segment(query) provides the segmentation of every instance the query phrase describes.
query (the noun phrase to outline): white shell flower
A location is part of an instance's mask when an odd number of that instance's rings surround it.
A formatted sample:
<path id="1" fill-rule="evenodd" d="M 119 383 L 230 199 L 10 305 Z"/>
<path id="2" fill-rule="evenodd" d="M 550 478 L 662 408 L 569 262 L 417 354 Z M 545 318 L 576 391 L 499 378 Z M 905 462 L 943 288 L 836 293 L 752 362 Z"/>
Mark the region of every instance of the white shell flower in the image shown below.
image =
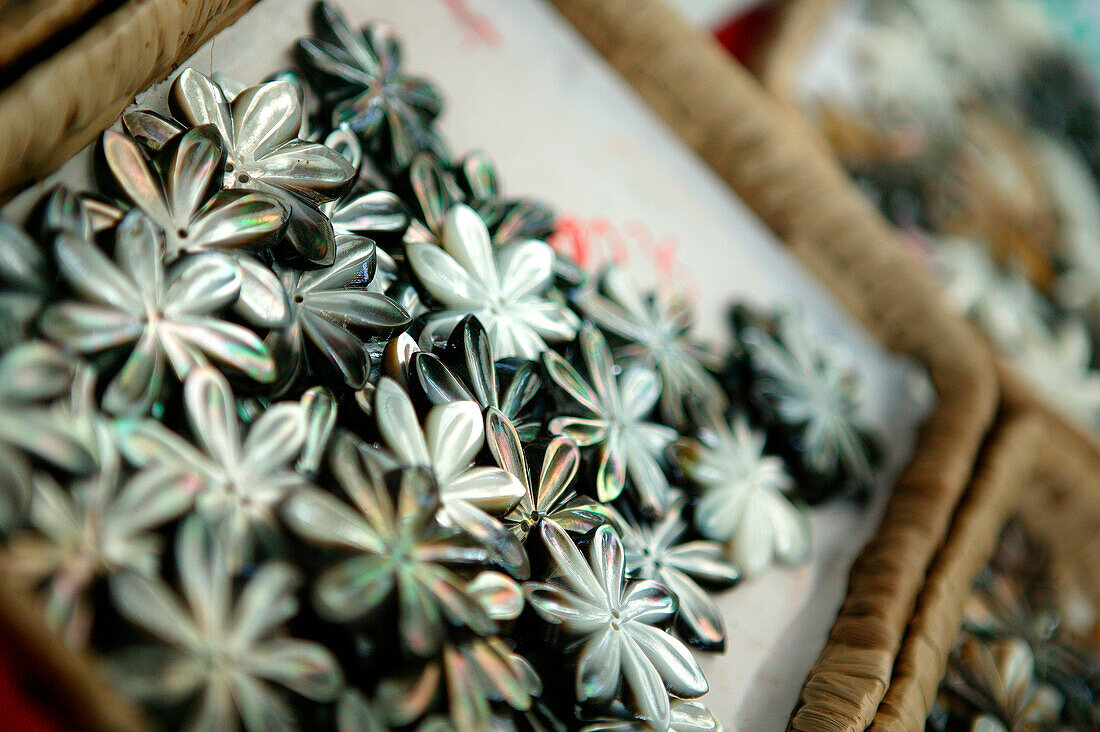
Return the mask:
<path id="1" fill-rule="evenodd" d="M 41 585 L 47 625 L 62 633 L 68 646 L 84 647 L 91 629 L 93 609 L 88 593 L 96 579 L 125 569 L 151 575 L 158 570 L 162 539 L 151 530 L 188 511 L 194 499 L 190 476 L 160 465 L 127 478 L 118 453 L 108 434 L 101 430 L 98 438 L 100 471 L 92 476 L 75 480 L 71 486 L 63 487 L 49 473 L 39 472 L 31 478 L 34 486 L 28 520 L 34 530 L 15 534 L 2 561 L 3 571 L 19 584 Z"/>
<path id="2" fill-rule="evenodd" d="M 737 418 L 730 429 L 722 420 L 713 419 L 697 440 L 680 439 L 669 450 L 690 479 L 700 487 L 702 495 L 694 515 L 696 527 L 705 536 L 716 541 L 729 542 L 732 559 L 747 576 L 758 574 L 774 560 L 792 564 L 803 561 L 808 554 L 810 542 L 809 526 L 806 517 L 784 494 L 793 484 L 779 457 L 764 456 L 765 435 L 753 431 L 743 418 Z"/>
<path id="3" fill-rule="evenodd" d="M 285 497 L 309 484 L 308 478 L 293 468 L 307 436 L 306 414 L 299 403 L 291 402 L 277 403 L 264 410 L 242 437 L 235 398 L 226 380 L 212 367 L 198 367 L 186 378 L 183 391 L 185 411 L 196 445 L 153 420 L 119 424 L 119 442 L 126 456 L 139 465 L 166 464 L 195 477 L 197 509 L 206 520 L 218 525 L 231 567 L 238 568 L 249 555 L 254 536 L 276 532 L 274 509 Z"/>
<path id="4" fill-rule="evenodd" d="M 410 398 L 401 386 L 390 377 L 382 377 L 376 388 L 374 398 L 374 414 L 383 441 L 396 460 L 396 467 L 425 467 L 431 470 L 439 486 L 442 519 L 454 523 L 492 550 L 496 559 L 515 575 L 525 578 L 529 572 L 527 558 L 518 540 L 494 515 L 502 515 L 510 511 L 524 496 L 524 486 L 514 475 L 498 467 L 476 466 L 472 463 L 484 445 L 485 435 L 481 408 L 476 402 L 462 401 L 440 405 L 430 409 L 422 428 Z"/>
<path id="5" fill-rule="evenodd" d="M 655 625 L 673 618 L 677 603 L 664 587 L 653 581 L 626 582 L 624 548 L 611 525 L 601 526 L 595 533 L 587 563 L 567 533 L 552 522 L 542 522 L 540 532 L 556 571 L 550 582 L 530 582 L 524 587 L 530 604 L 547 623 L 560 626 L 565 632 L 584 638 L 577 662 L 575 690 L 578 703 L 609 703 L 615 696 L 622 680 L 631 693 L 639 719 L 651 722 L 657 729 L 668 729 L 671 719 L 669 693 L 682 698 L 697 698 L 708 691 L 708 681 L 689 650 L 678 640 Z"/>
<path id="6" fill-rule="evenodd" d="M 546 242 L 529 240 L 503 246 L 493 250 L 488 230 L 478 214 L 467 206 L 460 204 L 451 208 L 444 223 L 441 247 L 425 242 L 408 242 L 406 250 L 409 263 L 417 277 L 431 296 L 442 304 L 444 309 L 429 315 L 426 327 L 430 334 L 445 337 L 467 315 L 475 315 L 487 329 L 497 358 L 520 356 L 533 361 L 547 348 L 547 342 L 566 342 L 576 335 L 580 320 L 565 305 L 544 297 L 553 277 L 554 252 Z"/>
<path id="7" fill-rule="evenodd" d="M 125 693 L 141 699 L 172 704 L 201 695 L 201 702 L 195 706 L 187 726 L 191 730 L 235 730 L 241 720 L 247 730 L 290 730 L 299 728 L 293 710 L 271 684 L 277 684 L 316 701 L 333 701 L 342 685 L 341 671 L 329 651 L 317 643 L 283 637 L 280 627 L 297 613 L 298 602 L 293 593 L 301 581 L 298 572 L 284 563 L 265 564 L 252 574 L 232 603 L 232 577 L 219 543 L 212 540 L 200 520 L 186 520 L 178 535 L 175 554 L 185 605 L 163 581 L 131 573 L 117 574 L 111 581 L 112 596 L 121 615 L 163 641 L 164 645 L 131 647 L 114 658 L 110 670 Z"/>

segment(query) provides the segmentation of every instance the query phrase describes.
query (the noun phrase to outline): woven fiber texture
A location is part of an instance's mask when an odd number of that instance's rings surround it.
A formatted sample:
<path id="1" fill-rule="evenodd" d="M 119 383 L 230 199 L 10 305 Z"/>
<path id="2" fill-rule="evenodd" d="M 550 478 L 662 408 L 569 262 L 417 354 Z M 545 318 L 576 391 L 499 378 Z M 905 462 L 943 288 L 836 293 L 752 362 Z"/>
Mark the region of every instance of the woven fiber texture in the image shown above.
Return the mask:
<path id="1" fill-rule="evenodd" d="M 179 61 L 190 55 L 213 34 L 240 16 L 256 0 L 131 0 L 95 24 L 69 46 L 34 67 L 0 93 L 0 187 L 0 202 L 9 198 L 21 186 L 46 175 L 94 139 L 104 129 L 114 121 L 136 93 L 165 77 Z"/>
<path id="2" fill-rule="evenodd" d="M 79 19 L 104 2 L 103 0 L 0 0 L 0 15 L 4 19 L 0 26 L 0 71 L 18 62 L 28 53 L 40 47 L 48 40 L 76 23 Z"/>
<path id="3" fill-rule="evenodd" d="M 910 355 L 927 367 L 938 397 L 937 408 L 922 431 L 914 457 L 894 493 L 881 526 L 851 571 L 848 598 L 806 687 L 791 726 L 796 730 L 864 729 L 872 719 L 890 681 L 894 662 L 927 572 L 946 537 L 954 512 L 972 473 L 978 451 L 993 419 L 998 396 L 990 350 L 972 329 L 946 307 L 931 274 L 904 251 L 892 229 L 854 187 L 805 120 L 774 102 L 748 73 L 661 0 L 553 0 L 556 5 L 662 117 L 707 162 L 880 341 L 893 351 Z"/>
<path id="4" fill-rule="evenodd" d="M 921 593 L 916 611 L 896 660 L 890 686 L 871 725 L 870 730 L 888 732 L 923 729 L 946 667 L 948 656 L 961 629 L 964 608 L 977 577 L 992 555 L 1005 522 L 1020 498 L 1033 485 L 1044 422 L 1034 411 L 1006 409 L 984 448 L 974 480 L 956 515 L 947 539 L 937 557 Z"/>

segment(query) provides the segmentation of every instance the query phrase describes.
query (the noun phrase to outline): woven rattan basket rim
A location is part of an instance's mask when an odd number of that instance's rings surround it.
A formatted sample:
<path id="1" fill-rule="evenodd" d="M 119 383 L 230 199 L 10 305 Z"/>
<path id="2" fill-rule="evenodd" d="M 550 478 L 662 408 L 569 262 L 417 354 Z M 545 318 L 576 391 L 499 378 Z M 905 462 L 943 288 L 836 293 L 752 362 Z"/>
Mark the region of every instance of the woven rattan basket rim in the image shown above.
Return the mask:
<path id="1" fill-rule="evenodd" d="M 0 183 L 0 204 L 15 194 L 20 187 L 53 171 L 96 137 L 104 129 L 115 121 L 136 94 L 165 77 L 180 61 L 188 57 L 213 34 L 239 17 L 256 0 L 129 0 L 100 20 L 72 43 L 34 67 L 0 92 Z"/>
<path id="2" fill-rule="evenodd" d="M 808 720 L 820 709 L 822 726 L 795 726 L 806 729 L 862 729 L 871 721 L 889 685 L 897 655 L 927 573 L 942 546 L 992 420 L 998 395 L 989 346 L 959 317 L 947 309 L 933 278 L 899 243 L 893 230 L 858 192 L 812 128 L 795 111 L 777 103 L 721 49 L 660 0 L 552 0 L 570 20 L 683 139 L 688 142 L 880 341 L 892 350 L 912 356 L 927 366 L 939 400 L 920 437 L 915 455 L 894 492 L 879 530 L 853 567 L 849 579 L 849 593 L 800 703 L 798 713 Z M 823 669 L 838 671 L 830 677 L 820 676 Z"/>

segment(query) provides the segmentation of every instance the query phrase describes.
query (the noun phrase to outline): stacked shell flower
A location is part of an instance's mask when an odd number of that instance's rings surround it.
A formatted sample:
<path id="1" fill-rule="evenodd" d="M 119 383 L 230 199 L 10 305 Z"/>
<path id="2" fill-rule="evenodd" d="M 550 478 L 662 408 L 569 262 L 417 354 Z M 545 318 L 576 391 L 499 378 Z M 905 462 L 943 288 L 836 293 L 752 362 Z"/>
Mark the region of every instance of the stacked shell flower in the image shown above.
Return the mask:
<path id="1" fill-rule="evenodd" d="M 688 339 L 687 334 L 694 318 L 690 308 L 683 297 L 670 288 L 660 289 L 647 298 L 637 291 L 621 269 L 611 268 L 605 272 L 601 282 L 603 293 L 591 287 L 581 295 L 579 304 L 584 313 L 601 327 L 626 342 L 615 354 L 628 362 L 637 361 L 657 370 L 662 379 L 661 408 L 663 417 L 673 425 L 683 425 L 686 419 L 685 404 L 688 399 L 701 401 L 719 410 L 725 403 L 725 396 L 708 367 L 718 370 L 722 362 L 703 346 Z"/>
<path id="2" fill-rule="evenodd" d="M 535 240 L 522 241 L 493 250 L 487 228 L 479 216 L 467 206 L 459 203 L 449 211 L 444 224 L 441 247 L 423 242 L 408 242 L 406 252 L 411 268 L 428 293 L 446 308 L 428 314 L 426 332 L 446 338 L 464 316 L 475 315 L 487 329 L 497 358 L 517 356 L 533 361 L 548 349 L 547 342 L 559 343 L 574 338 L 579 325 L 578 317 L 561 302 L 545 297 L 553 276 L 554 253 L 547 243 Z"/>
<path id="3" fill-rule="evenodd" d="M 695 515 L 696 526 L 701 533 L 712 540 L 729 543 L 731 558 L 746 575 L 757 575 L 775 559 L 789 563 L 797 563 L 804 559 L 809 549 L 809 527 L 805 514 L 784 495 L 794 485 L 781 459 L 764 453 L 765 436 L 751 428 L 743 418 L 738 418 L 730 426 L 720 419 L 711 419 L 697 439 L 680 439 L 672 446 L 672 456 L 702 493 Z"/>
<path id="4" fill-rule="evenodd" d="M 189 730 L 234 729 L 241 722 L 247 730 L 287 729 L 295 727 L 294 714 L 288 702 L 273 684 L 316 701 L 329 701 L 335 698 L 343 679 L 332 653 L 317 643 L 286 637 L 277 631 L 299 610 L 294 591 L 300 580 L 299 573 L 287 564 L 264 564 L 248 580 L 234 602 L 228 566 L 218 542 L 209 535 L 200 520 L 185 521 L 176 543 L 177 569 L 186 607 L 163 581 L 132 573 L 119 574 L 112 583 L 112 594 L 122 616 L 164 642 L 160 645 L 128 648 L 117 657 L 113 669 L 119 684 L 133 695 L 172 705 L 190 701 Z"/>
<path id="5" fill-rule="evenodd" d="M 127 348 L 129 356 L 108 385 L 102 402 L 105 410 L 117 413 L 144 413 L 160 397 L 168 365 L 181 380 L 197 365 L 211 362 L 266 384 L 275 379 L 275 364 L 255 332 L 220 318 L 220 312 L 238 300 L 242 279 L 240 267 L 229 257 L 214 252 L 187 257 L 166 271 L 159 236 L 146 217 L 136 210 L 126 215 L 117 228 L 114 261 L 108 258 L 93 241 L 64 232 L 54 241 L 58 268 L 75 293 L 84 299 L 50 304 L 43 314 L 40 325 L 46 335 L 76 352 L 92 355 Z"/>
<path id="6" fill-rule="evenodd" d="M 862 399 L 858 376 L 849 356 L 837 349 L 813 342 L 804 319 L 793 313 L 782 313 L 769 321 L 742 311 L 738 332 L 755 378 L 751 386 L 750 398 L 765 406 L 772 419 L 766 421 L 783 434 L 789 445 L 788 457 L 802 479 L 798 487 L 799 493 L 809 501 L 820 501 L 838 492 L 863 495 L 871 488 L 878 449 L 858 414 Z"/>
<path id="7" fill-rule="evenodd" d="M 872 462 L 855 415 L 854 376 L 829 352 L 763 320 L 741 323 L 732 349 L 694 341 L 686 299 L 663 283 L 648 296 L 630 286 L 624 271 L 606 270 L 597 285 L 568 257 L 550 248 L 554 212 L 534 198 L 506 196 L 498 170 L 483 151 L 452 158 L 437 123 L 443 105 L 434 85 L 406 72 L 392 29 L 376 23 L 355 31 L 332 4 L 318 5 L 315 36 L 297 45 L 299 68 L 279 71 L 257 85 L 185 68 L 171 83 L 167 110 L 130 110 L 97 148 L 101 191 L 51 190 L 23 230 L 0 222 L 0 575 L 33 596 L 51 628 L 104 663 L 105 677 L 146 709 L 157 727 L 198 729 L 481 730 L 721 730 L 701 697 L 709 687 L 693 654 L 736 641 L 713 595 L 778 559 L 792 563 L 807 555 L 805 515 L 786 496 L 867 479 Z M 754 421 L 702 421 L 692 409 L 725 410 L 728 397 Z"/>
<path id="8" fill-rule="evenodd" d="M 360 32 L 352 30 L 340 12 L 328 2 L 317 5 L 314 24 L 318 37 L 299 40 L 298 49 L 310 71 L 334 82 L 323 86 L 326 99 L 331 106 L 333 127 L 346 124 L 363 137 L 372 138 L 384 132 L 396 167 L 406 167 L 429 136 L 426 128 L 441 111 L 443 100 L 430 82 L 404 74 L 400 67 L 400 52 L 393 28 L 381 23 L 370 24 Z"/>
<path id="9" fill-rule="evenodd" d="M 665 448 L 678 436 L 673 428 L 646 421 L 659 399 L 661 384 L 656 373 L 642 366 L 629 367 L 617 377 L 609 346 L 604 336 L 597 329 L 585 328 L 580 335 L 580 348 L 589 378 L 588 382 L 560 355 L 552 351 L 543 353 L 544 367 L 549 377 L 564 394 L 566 406 L 579 412 L 579 416 L 558 416 L 552 419 L 549 426 L 551 433 L 568 436 L 580 447 L 599 446 L 600 459 L 596 480 L 596 494 L 604 503 L 616 499 L 626 486 L 628 477 L 644 511 L 652 515 L 662 515 L 670 503 L 670 487 L 660 463 Z"/>
<path id="10" fill-rule="evenodd" d="M 656 624 L 671 619 L 677 609 L 673 598 L 664 587 L 650 580 L 627 583 L 622 542 L 610 525 L 598 528 L 591 546 L 589 561 L 585 560 L 569 535 L 554 523 L 544 521 L 539 530 L 558 575 L 552 582 L 527 584 L 526 595 L 534 610 L 547 622 L 583 639 L 577 662 L 575 692 L 578 703 L 607 703 L 614 699 L 621 680 L 629 690 L 638 718 L 651 723 L 658 729 L 669 729 L 671 716 L 670 694 L 683 698 L 695 698 L 707 692 L 707 680 L 688 649 Z"/>
<path id="11" fill-rule="evenodd" d="M 247 319 L 261 327 L 281 327 L 289 317 L 286 296 L 272 270 L 251 256 L 247 251 L 269 249 L 280 240 L 289 220 L 290 212 L 275 196 L 242 190 L 220 190 L 208 197 L 208 193 L 221 180 L 225 157 L 216 127 L 202 126 L 176 136 L 161 149 L 157 167 L 148 161 L 135 140 L 123 133 L 107 130 L 102 139 L 102 154 L 117 186 L 160 230 L 165 240 L 165 261 L 170 262 L 187 253 L 207 251 L 231 252 L 241 270 L 241 292 L 234 307 Z"/>

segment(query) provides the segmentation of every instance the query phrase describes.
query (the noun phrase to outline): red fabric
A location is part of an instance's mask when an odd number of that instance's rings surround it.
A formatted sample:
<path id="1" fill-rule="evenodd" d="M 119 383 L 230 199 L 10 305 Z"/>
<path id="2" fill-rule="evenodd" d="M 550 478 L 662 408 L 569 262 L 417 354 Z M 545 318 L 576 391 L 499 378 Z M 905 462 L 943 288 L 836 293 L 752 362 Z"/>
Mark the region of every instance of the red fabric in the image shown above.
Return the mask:
<path id="1" fill-rule="evenodd" d="M 19 681 L 18 662 L 12 650 L 0 630 L 0 729 L 4 732 L 59 732 L 62 728 L 51 713 L 40 704 L 24 687 Z"/>
<path id="2" fill-rule="evenodd" d="M 753 54 L 758 47 L 763 37 L 771 28 L 775 18 L 777 3 L 770 3 L 732 18 L 714 29 L 715 36 L 721 45 L 726 48 L 741 64 L 748 64 Z"/>

